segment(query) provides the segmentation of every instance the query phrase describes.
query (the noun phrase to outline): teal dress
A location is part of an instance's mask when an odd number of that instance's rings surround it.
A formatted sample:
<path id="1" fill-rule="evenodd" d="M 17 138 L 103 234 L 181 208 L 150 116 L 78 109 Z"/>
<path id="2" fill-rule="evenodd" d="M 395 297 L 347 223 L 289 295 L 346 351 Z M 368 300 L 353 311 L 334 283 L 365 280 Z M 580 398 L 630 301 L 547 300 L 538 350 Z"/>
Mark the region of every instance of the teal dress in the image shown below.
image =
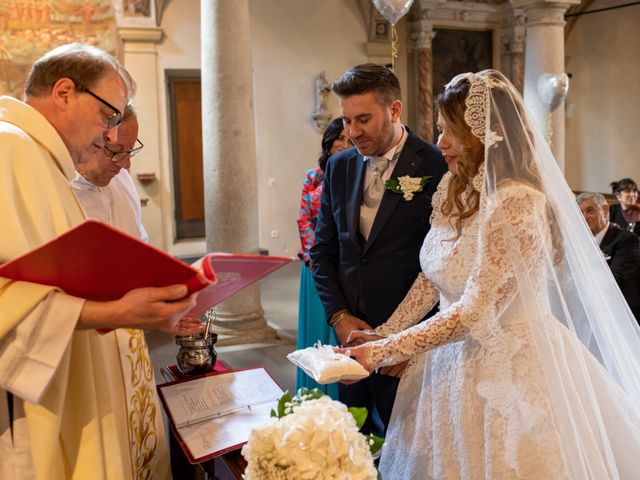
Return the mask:
<path id="1" fill-rule="evenodd" d="M 301 249 L 298 255 L 304 263 L 301 269 L 299 299 L 297 349 L 310 347 L 319 341 L 323 344 L 338 345 L 333 330 L 326 322 L 324 310 L 318 295 L 309 267 L 309 250 L 313 244 L 315 224 L 320 204 L 320 199 L 322 191 L 322 171 L 317 167 L 308 171 L 305 180 L 302 191 L 299 217 L 297 221 L 301 240 Z M 334 399 L 338 399 L 338 384 L 320 385 L 304 373 L 301 369 L 297 369 L 296 390 L 302 387 L 319 389 Z"/>

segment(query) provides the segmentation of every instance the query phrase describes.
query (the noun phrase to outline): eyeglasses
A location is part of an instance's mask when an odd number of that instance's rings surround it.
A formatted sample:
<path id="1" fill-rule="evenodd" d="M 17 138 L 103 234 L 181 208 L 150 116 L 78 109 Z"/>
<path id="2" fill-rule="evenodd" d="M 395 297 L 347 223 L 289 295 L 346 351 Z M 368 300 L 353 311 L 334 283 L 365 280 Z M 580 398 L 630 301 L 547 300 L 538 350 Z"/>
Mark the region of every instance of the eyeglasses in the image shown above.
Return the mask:
<path id="1" fill-rule="evenodd" d="M 119 152 L 115 152 L 109 148 L 105 145 L 103 148 L 106 155 L 114 162 L 120 161 L 121 160 L 128 156 L 132 157 L 141 151 L 144 145 L 139 139 L 136 139 L 136 146 L 130 150 Z"/>
<path id="2" fill-rule="evenodd" d="M 104 115 L 105 126 L 111 129 L 119 126 L 122 121 L 122 113 L 115 107 L 97 95 L 87 88 L 83 86 L 76 84 L 76 89 L 81 92 L 87 93 L 106 106 L 114 112 L 110 115 Z"/>

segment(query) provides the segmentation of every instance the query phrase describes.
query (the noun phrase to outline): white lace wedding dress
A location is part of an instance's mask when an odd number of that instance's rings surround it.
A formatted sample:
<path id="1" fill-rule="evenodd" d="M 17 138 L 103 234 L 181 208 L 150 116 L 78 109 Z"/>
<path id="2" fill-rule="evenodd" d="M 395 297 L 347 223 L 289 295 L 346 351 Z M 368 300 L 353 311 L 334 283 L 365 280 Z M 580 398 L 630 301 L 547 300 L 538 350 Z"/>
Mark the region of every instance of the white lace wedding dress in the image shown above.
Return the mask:
<path id="1" fill-rule="evenodd" d="M 387 338 L 374 343 L 368 354 L 371 365 L 389 365 L 408 358 L 413 359 L 401 380 L 379 467 L 384 480 L 437 479 L 570 479 L 640 478 L 640 422 L 617 385 L 573 333 L 552 316 L 547 297 L 543 248 L 548 248 L 551 237 L 545 218 L 545 196 L 526 184 L 514 182 L 497 190 L 499 208 L 482 196 L 481 209 L 490 220 L 479 226 L 479 213 L 465 221 L 458 239 L 448 219 L 439 212 L 451 174 L 445 175 L 433 199 L 434 213 L 430 232 L 425 239 L 420 256 L 422 271 L 408 294 L 391 318 L 374 332 Z M 543 375 L 540 358 L 548 354 L 536 348 L 535 336 L 545 336 L 556 359 L 555 376 Z M 554 396 L 560 392 L 584 420 L 563 426 L 563 414 L 554 407 Z M 518 251 L 532 284 L 522 287 L 513 269 L 513 251 Z M 439 314 L 424 322 L 416 323 L 440 300 Z M 585 366 L 590 379 L 575 378 L 574 365 Z M 580 440 L 580 453 L 571 451 L 576 443 L 565 437 L 568 430 Z M 474 180 L 475 188 L 482 192 L 482 170 Z M 607 433 L 607 441 L 597 438 L 598 427 Z M 516 242 L 506 242 L 505 227 Z M 530 322 L 532 312 L 537 320 Z"/>

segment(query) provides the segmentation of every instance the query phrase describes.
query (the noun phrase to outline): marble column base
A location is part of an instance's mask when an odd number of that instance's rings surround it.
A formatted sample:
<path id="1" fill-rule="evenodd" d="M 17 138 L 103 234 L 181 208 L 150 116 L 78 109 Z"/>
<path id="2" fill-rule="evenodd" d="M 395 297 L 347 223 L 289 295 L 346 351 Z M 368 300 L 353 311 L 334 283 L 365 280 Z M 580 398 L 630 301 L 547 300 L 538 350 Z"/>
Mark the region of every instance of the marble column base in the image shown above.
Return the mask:
<path id="1" fill-rule="evenodd" d="M 264 315 L 264 310 L 260 309 L 259 310 L 242 314 L 218 312 L 217 317 L 213 325 L 213 331 L 218 334 L 217 346 L 224 346 L 266 342 L 278 339 L 276 331 L 268 325 Z"/>

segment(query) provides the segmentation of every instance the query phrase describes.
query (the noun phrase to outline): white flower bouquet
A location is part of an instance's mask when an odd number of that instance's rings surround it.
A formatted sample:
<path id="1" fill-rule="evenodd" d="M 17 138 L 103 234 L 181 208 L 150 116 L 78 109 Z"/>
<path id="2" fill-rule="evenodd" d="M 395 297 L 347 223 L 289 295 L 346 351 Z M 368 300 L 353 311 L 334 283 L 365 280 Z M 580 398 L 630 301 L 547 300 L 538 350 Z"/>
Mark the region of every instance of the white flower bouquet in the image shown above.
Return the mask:
<path id="1" fill-rule="evenodd" d="M 375 480 L 379 477 L 373 462 L 374 455 L 380 451 L 383 440 L 372 435 L 366 436 L 358 431 L 368 414 L 365 408 L 348 409 L 345 405 L 328 397 L 318 390 L 301 389 L 295 398 L 287 392 L 280 400 L 277 412 L 272 410 L 272 418 L 268 424 L 251 432 L 248 442 L 242 449 L 242 454 L 248 463 L 245 473 L 245 480 Z"/>

